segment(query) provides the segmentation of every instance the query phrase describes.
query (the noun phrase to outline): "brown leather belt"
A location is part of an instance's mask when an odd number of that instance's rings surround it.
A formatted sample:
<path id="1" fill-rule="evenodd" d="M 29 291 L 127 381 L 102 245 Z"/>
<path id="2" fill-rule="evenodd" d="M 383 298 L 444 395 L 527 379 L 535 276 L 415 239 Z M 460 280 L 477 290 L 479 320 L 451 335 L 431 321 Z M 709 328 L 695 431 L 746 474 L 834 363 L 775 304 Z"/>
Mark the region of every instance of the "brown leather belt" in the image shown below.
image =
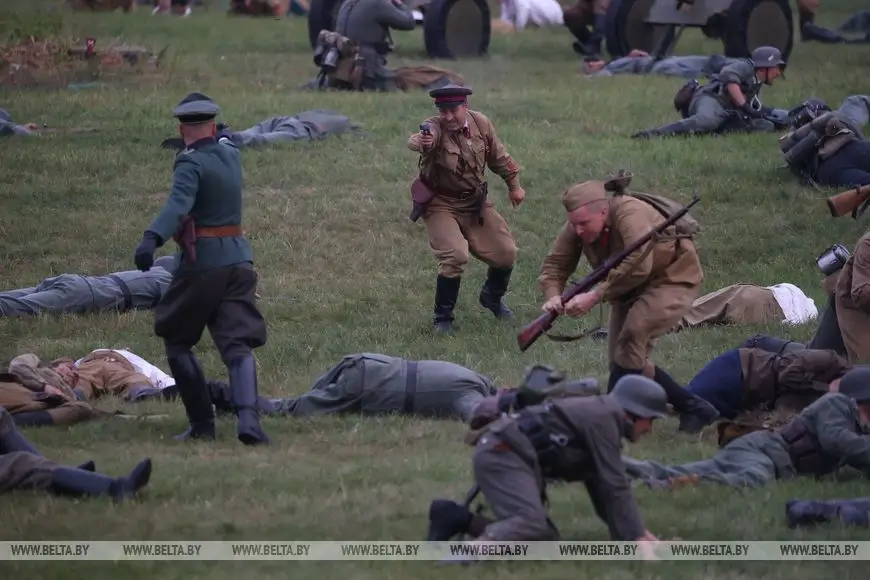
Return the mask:
<path id="1" fill-rule="evenodd" d="M 473 197 L 480 192 L 478 189 L 468 191 L 464 192 L 447 192 L 441 193 L 441 196 L 445 198 L 450 199 L 462 201 L 469 199 Z"/>
<path id="2" fill-rule="evenodd" d="M 205 238 L 228 237 L 240 236 L 245 235 L 241 225 L 227 225 L 229 226 L 209 227 L 195 227 L 195 233 L 197 238 Z"/>

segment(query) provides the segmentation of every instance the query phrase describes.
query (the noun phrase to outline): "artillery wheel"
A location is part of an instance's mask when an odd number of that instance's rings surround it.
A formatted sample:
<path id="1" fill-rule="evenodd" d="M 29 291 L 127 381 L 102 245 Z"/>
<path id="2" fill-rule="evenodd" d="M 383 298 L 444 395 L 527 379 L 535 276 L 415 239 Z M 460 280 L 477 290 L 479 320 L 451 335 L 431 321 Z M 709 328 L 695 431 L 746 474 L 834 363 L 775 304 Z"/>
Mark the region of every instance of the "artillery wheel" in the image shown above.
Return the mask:
<path id="1" fill-rule="evenodd" d="M 760 46 L 774 46 L 782 52 L 783 60 L 787 61 L 793 47 L 794 27 L 792 11 L 788 0 L 734 0 L 726 14 L 723 42 L 725 55 L 734 58 L 749 58 L 754 49 Z"/>
<path id="2" fill-rule="evenodd" d="M 491 37 L 491 16 L 487 0 L 433 0 L 426 8 L 423 29 L 426 52 L 433 59 L 450 59 L 481 56 L 487 53 Z"/>
<path id="3" fill-rule="evenodd" d="M 611 0 L 605 15 L 605 38 L 607 50 L 613 58 L 625 56 L 633 49 L 638 49 L 650 53 L 655 49 L 659 40 L 668 32 L 666 26 L 654 26 L 644 22 L 655 0 Z"/>
<path id="4" fill-rule="evenodd" d="M 334 31 L 337 16 L 342 0 L 310 0 L 309 12 L 307 17 L 309 41 L 312 49 L 316 46 L 318 36 L 320 31 L 325 29 L 330 31 Z"/>

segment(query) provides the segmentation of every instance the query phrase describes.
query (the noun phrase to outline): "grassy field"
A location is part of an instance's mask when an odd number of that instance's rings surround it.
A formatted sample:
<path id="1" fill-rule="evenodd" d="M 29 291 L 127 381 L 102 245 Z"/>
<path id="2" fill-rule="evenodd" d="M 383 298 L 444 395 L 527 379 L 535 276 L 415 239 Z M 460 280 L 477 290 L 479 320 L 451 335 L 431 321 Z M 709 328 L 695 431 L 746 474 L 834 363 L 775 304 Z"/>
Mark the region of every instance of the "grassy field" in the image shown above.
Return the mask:
<path id="1" fill-rule="evenodd" d="M 514 385 L 527 365 L 542 363 L 607 381 L 606 354 L 601 342 L 559 344 L 542 340 L 522 356 L 514 345 L 517 327 L 538 315 L 542 297 L 535 282 L 542 258 L 564 219 L 559 196 L 572 183 L 601 177 L 622 166 L 635 172 L 634 187 L 688 201 L 696 192 L 703 200 L 693 213 L 705 227 L 699 242 L 707 292 L 737 282 L 798 284 L 823 307 L 823 292 L 813 259 L 833 242 L 852 247 L 867 223 L 829 218 L 820 192 L 802 188 L 782 166 L 775 134 L 638 142 L 627 136 L 676 118 L 671 102 L 680 79 L 629 77 L 583 79 L 567 30 L 535 31 L 495 37 L 487 58 L 449 63 L 474 89 L 471 105 L 489 116 L 520 167 L 527 202 L 512 211 L 501 180 L 491 179 L 491 192 L 517 239 L 520 256 L 507 300 L 518 316 L 514 324 L 497 322 L 476 303 L 486 266 L 469 264 L 457 313 L 458 336 L 437 340 L 430 331 L 435 272 L 423 225 L 409 222 L 408 188 L 416 169 L 416 156 L 405 147 L 407 136 L 435 110 L 427 94 L 318 94 L 298 89 L 313 73 L 304 19 L 228 19 L 217 7 L 186 19 L 152 18 L 142 9 L 132 16 L 62 13 L 69 34 L 95 37 L 99 47 L 116 38 L 157 51 L 169 45 L 164 73 L 144 79 L 129 78 L 82 90 L 2 88 L 0 102 L 18 121 L 99 128 L 99 132 L 0 140 L 0 279 L 4 288 L 28 286 L 59 272 L 102 273 L 133 268 L 133 249 L 169 191 L 173 154 L 158 144 L 177 131 L 170 109 L 189 91 L 203 91 L 221 104 L 223 120 L 239 130 L 272 115 L 290 115 L 314 108 L 332 108 L 363 124 L 372 135 L 245 151 L 245 224 L 254 248 L 270 342 L 257 351 L 261 391 L 274 396 L 298 394 L 344 354 L 365 351 L 454 361 Z M 127 408 L 132 412 L 166 412 L 172 418 L 156 422 L 111 420 L 77 426 L 26 431 L 48 457 L 72 464 L 92 457 L 104 473 L 125 473 L 142 455 L 154 458 L 154 473 L 142 501 L 116 506 L 107 501 L 73 501 L 40 494 L 13 494 L 0 499 L 0 540 L 415 540 L 424 537 L 428 502 L 435 497 L 462 497 L 470 482 L 470 454 L 459 422 L 357 417 L 264 421 L 274 444 L 263 449 L 246 449 L 236 440 L 233 420 L 220 420 L 218 443 L 183 445 L 170 439 L 187 425 L 181 405 L 157 403 Z M 0 569 L 8 578 L 272 578 L 548 578 L 809 578 L 866 576 L 865 567 L 848 563 L 748 562 L 494 564 L 467 569 L 397 562 L 321 563 L 2 563 Z M 870 495 L 866 482 L 798 481 L 747 492 L 708 486 L 664 493 L 641 489 L 636 494 L 649 529 L 661 537 L 699 540 L 864 539 L 867 532 L 834 526 L 794 533 L 784 526 L 784 500 L 793 497 L 831 498 Z M 44 358 L 81 355 L 97 347 L 126 347 L 166 369 L 162 345 L 153 335 L 151 312 L 0 321 L 0 360 L 29 350 Z M 836 106 L 849 94 L 870 92 L 870 48 L 797 43 L 785 77 L 762 93 L 767 104 L 791 107 L 813 95 Z M 806 340 L 815 329 L 808 327 L 726 328 L 684 333 L 661 340 L 656 360 L 685 382 L 712 357 L 758 331 Z M 552 513 L 566 540 L 607 539 L 607 528 L 595 517 L 582 486 L 551 489 Z M 675 419 L 658 425 L 654 436 L 627 449 L 632 456 L 684 461 L 708 456 L 716 450 L 712 434 L 690 437 L 675 434 Z M 392 65 L 424 61 L 422 33 L 394 33 L 398 47 Z M 857 0 L 843 0 L 823 6 L 820 23 L 833 27 L 864 5 Z M 720 53 L 721 45 L 692 30 L 679 43 L 678 54 Z M 226 374 L 207 334 L 197 350 L 209 376 Z M 558 331 L 571 332 L 581 323 L 565 320 Z M 13 7 L 40 5 L 15 1 Z"/>

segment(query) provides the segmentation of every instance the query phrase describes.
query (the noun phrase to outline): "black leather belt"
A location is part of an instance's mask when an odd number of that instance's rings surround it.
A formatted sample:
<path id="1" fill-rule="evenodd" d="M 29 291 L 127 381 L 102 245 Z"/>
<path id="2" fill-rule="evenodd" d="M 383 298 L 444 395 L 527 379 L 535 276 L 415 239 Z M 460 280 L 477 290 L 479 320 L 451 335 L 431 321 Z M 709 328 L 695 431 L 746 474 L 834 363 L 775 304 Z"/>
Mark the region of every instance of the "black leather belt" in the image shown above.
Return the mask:
<path id="1" fill-rule="evenodd" d="M 124 310 L 131 310 L 133 307 L 133 300 L 131 292 L 127 284 L 117 275 L 112 274 L 108 276 L 118 284 L 124 296 Z"/>
<path id="2" fill-rule="evenodd" d="M 407 361 L 406 370 L 406 384 L 403 411 L 408 414 L 413 413 L 417 386 L 417 371 L 418 365 L 417 361 Z"/>

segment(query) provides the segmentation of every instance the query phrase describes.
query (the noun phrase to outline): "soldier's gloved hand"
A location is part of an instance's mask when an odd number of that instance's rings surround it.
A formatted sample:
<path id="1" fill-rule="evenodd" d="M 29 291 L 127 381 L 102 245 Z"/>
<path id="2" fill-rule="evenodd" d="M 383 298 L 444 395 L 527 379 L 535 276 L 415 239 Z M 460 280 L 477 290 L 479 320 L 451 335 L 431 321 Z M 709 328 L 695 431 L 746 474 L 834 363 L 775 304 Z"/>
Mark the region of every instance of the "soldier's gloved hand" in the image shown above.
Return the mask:
<path id="1" fill-rule="evenodd" d="M 741 111 L 745 113 L 748 116 L 754 119 L 758 119 L 762 117 L 763 113 L 752 108 L 752 107 L 749 101 L 746 101 L 741 107 Z"/>
<path id="2" fill-rule="evenodd" d="M 152 267 L 154 260 L 154 253 L 160 241 L 160 237 L 150 231 L 146 231 L 135 251 L 134 258 L 134 262 L 138 270 L 143 271 L 147 271 Z"/>

